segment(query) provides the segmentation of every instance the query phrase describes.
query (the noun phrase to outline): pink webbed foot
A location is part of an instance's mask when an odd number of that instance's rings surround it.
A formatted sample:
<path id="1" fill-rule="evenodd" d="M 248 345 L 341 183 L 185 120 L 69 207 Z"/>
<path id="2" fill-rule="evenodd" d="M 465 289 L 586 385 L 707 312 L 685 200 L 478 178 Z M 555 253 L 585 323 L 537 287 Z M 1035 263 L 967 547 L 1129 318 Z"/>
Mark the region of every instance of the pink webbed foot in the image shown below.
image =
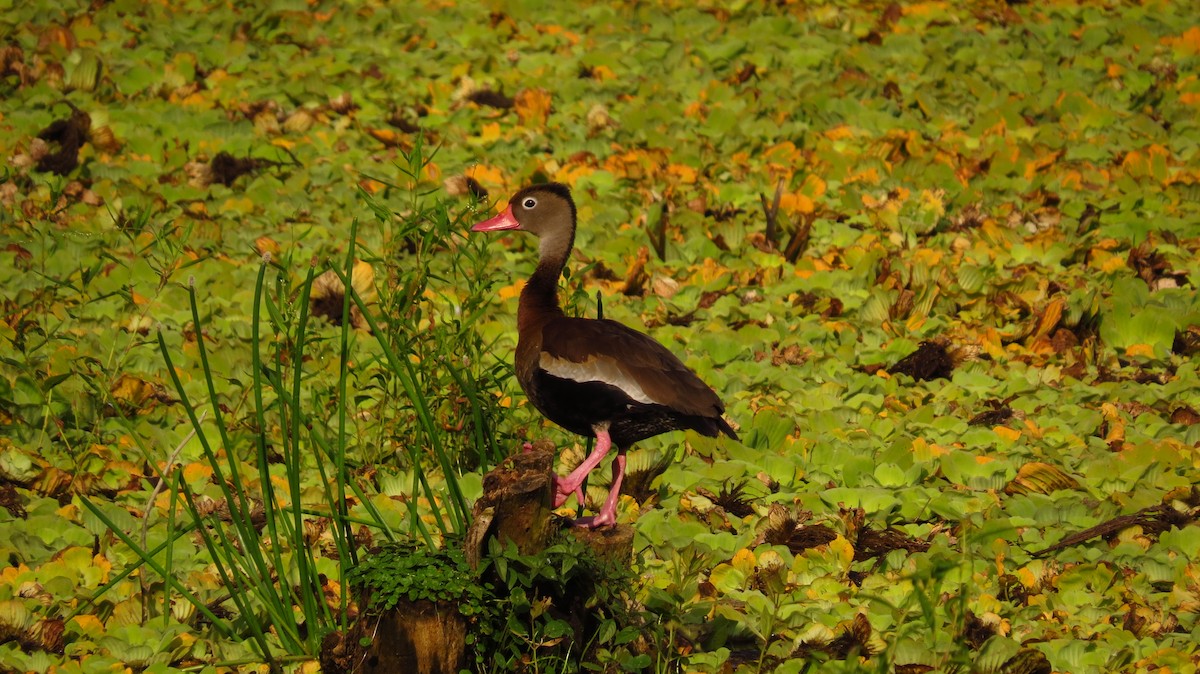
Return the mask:
<path id="1" fill-rule="evenodd" d="M 580 527 L 593 529 L 605 526 L 612 526 L 616 524 L 615 513 L 606 515 L 602 513 L 595 516 L 584 517 L 575 520 L 575 525 Z"/>
<path id="2" fill-rule="evenodd" d="M 625 471 L 626 457 L 624 452 L 620 451 L 613 463 L 613 479 L 612 486 L 608 495 L 598 514 L 592 517 L 587 517 L 576 520 L 576 525 L 589 528 L 596 528 L 604 526 L 611 526 L 616 524 L 616 507 L 619 497 L 620 489 Z"/>
<path id="3" fill-rule="evenodd" d="M 555 479 L 555 490 L 554 507 L 560 507 L 573 493 L 578 498 L 578 502 L 582 505 L 584 499 L 582 486 L 586 481 L 587 477 L 605 457 L 611 447 L 611 441 L 607 428 L 607 423 L 594 427 L 597 442 L 591 453 L 568 475 Z"/>

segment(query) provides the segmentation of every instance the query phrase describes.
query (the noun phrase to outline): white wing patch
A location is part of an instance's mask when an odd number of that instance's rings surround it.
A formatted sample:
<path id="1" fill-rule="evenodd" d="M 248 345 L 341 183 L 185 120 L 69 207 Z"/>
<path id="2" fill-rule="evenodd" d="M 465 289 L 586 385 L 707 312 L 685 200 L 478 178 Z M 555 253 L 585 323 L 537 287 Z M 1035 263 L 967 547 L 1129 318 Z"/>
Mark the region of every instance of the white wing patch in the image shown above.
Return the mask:
<path id="1" fill-rule="evenodd" d="M 649 397 L 636 380 L 625 372 L 610 358 L 590 358 L 582 362 L 576 362 L 551 356 L 545 352 L 541 352 L 538 366 L 553 376 L 578 382 L 586 382 L 597 381 L 617 387 L 632 399 L 644 403 L 651 404 L 656 402 Z"/>

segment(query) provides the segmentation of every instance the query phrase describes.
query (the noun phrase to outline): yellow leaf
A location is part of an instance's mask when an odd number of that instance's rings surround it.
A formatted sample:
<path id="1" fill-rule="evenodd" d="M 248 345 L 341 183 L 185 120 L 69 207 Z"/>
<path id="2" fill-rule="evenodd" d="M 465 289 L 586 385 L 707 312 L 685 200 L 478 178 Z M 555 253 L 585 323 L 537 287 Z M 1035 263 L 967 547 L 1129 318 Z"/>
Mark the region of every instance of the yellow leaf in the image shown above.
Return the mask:
<path id="1" fill-rule="evenodd" d="M 519 281 L 511 285 L 505 286 L 497 290 L 497 296 L 502 300 L 508 300 L 519 296 L 524 286 L 524 281 Z"/>
<path id="2" fill-rule="evenodd" d="M 352 286 L 364 302 L 370 303 L 375 299 L 377 294 L 374 285 L 374 274 L 373 267 L 368 263 L 362 260 L 356 260 L 353 266 L 351 276 Z"/>
<path id="3" fill-rule="evenodd" d="M 843 569 L 848 569 L 853 560 L 855 552 L 853 547 L 846 538 L 839 533 L 836 538 L 828 544 L 830 552 L 834 553 Z"/>
<path id="4" fill-rule="evenodd" d="M 541 88 L 532 88 L 519 91 L 514 100 L 514 108 L 522 125 L 539 127 L 544 126 L 551 109 L 552 100 L 549 92 Z"/>
<path id="5" fill-rule="evenodd" d="M 949 454 L 949 449 L 935 443 L 929 443 L 923 438 L 917 438 L 912 442 L 911 450 L 918 461 L 926 462 L 938 457 Z"/>
<path id="6" fill-rule="evenodd" d="M 944 255 L 943 251 L 941 251 L 931 248 L 923 248 L 918 248 L 913 251 L 913 262 L 918 262 L 923 263 L 927 266 L 931 267 L 935 267 L 941 263 Z"/>
<path id="7" fill-rule="evenodd" d="M 975 605 L 973 609 L 976 613 L 993 612 L 1001 611 L 1005 608 L 998 598 L 991 594 L 987 593 L 983 593 L 973 599 Z"/>
<path id="8" fill-rule="evenodd" d="M 753 572 L 756 564 L 756 558 L 754 552 L 748 549 L 744 548 L 736 553 L 731 561 L 731 565 L 737 569 L 748 575 Z"/>
<path id="9" fill-rule="evenodd" d="M 1022 422 L 1030 436 L 1036 439 L 1040 439 L 1044 436 L 1045 432 L 1042 428 L 1031 419 L 1027 418 Z"/>
<path id="10" fill-rule="evenodd" d="M 568 163 L 559 170 L 555 176 L 556 180 L 573 186 L 579 178 L 591 175 L 596 172 L 594 168 L 584 163 Z"/>
<path id="11" fill-rule="evenodd" d="M 616 75 L 609 67 L 602 65 L 597 65 L 592 70 L 592 77 L 597 80 L 604 81 L 616 79 Z"/>
<path id="12" fill-rule="evenodd" d="M 853 132 L 850 127 L 844 124 L 840 124 L 825 132 L 825 136 L 831 140 L 840 140 L 853 137 Z"/>
<path id="13" fill-rule="evenodd" d="M 185 96 L 180 102 L 180 106 L 197 107 L 207 109 L 213 107 L 213 101 L 203 92 L 197 91 Z"/>
<path id="14" fill-rule="evenodd" d="M 997 435 L 1006 440 L 1013 442 L 1020 438 L 1021 434 L 1021 431 L 1016 430 L 1003 426 L 996 426 L 992 429 Z"/>
<path id="15" fill-rule="evenodd" d="M 404 137 L 400 134 L 390 129 L 368 127 L 366 130 L 370 136 L 384 145 L 389 148 L 401 146 L 404 141 Z"/>
<path id="16" fill-rule="evenodd" d="M 1017 570 L 1016 575 L 1018 579 L 1025 588 L 1032 588 L 1036 587 L 1038 583 L 1038 579 L 1030 569 L 1026 567 Z"/>
<path id="17" fill-rule="evenodd" d="M 206 465 L 197 463 L 192 463 L 184 466 L 184 478 L 186 482 L 193 483 L 208 480 L 212 475 L 212 468 Z"/>
<path id="18" fill-rule="evenodd" d="M 374 194 L 384 187 L 384 183 L 370 179 L 361 179 L 358 184 L 363 190 L 370 194 Z"/>
<path id="19" fill-rule="evenodd" d="M 794 165 L 799 163 L 802 158 L 802 154 L 791 141 L 785 141 L 772 146 L 763 152 L 763 158 L 768 161 L 775 162 L 785 165 Z"/>
<path id="20" fill-rule="evenodd" d="M 1106 443 L 1110 444 L 1123 442 L 1125 438 L 1125 423 L 1118 408 L 1113 403 L 1103 403 L 1101 406 L 1101 412 L 1103 417 L 1109 425 L 1109 429 L 1104 439 Z"/>
<path id="21" fill-rule="evenodd" d="M 801 187 L 801 191 L 813 198 L 819 198 L 825 194 L 827 187 L 826 181 L 814 174 L 810 174 L 805 179 Z"/>
<path id="22" fill-rule="evenodd" d="M 765 550 L 757 557 L 756 564 L 758 568 L 770 570 L 779 569 L 786 566 L 783 558 L 779 553 L 774 550 Z"/>
<path id="23" fill-rule="evenodd" d="M 1128 153 L 1121 162 L 1121 166 L 1128 175 L 1136 177 L 1153 177 L 1161 179 L 1165 178 L 1166 161 L 1172 156 L 1170 150 L 1161 145 L 1152 144 L 1143 151 L 1134 150 Z"/>
<path id="24" fill-rule="evenodd" d="M 1127 357 L 1143 356 L 1149 358 L 1153 358 L 1155 355 L 1153 347 L 1148 344 L 1134 344 L 1127 347 L 1125 351 Z"/>
<path id="25" fill-rule="evenodd" d="M 706 283 L 714 280 L 725 274 L 729 274 L 729 269 L 721 265 L 710 257 L 706 257 L 698 270 L 697 269 L 700 280 Z"/>
<path id="26" fill-rule="evenodd" d="M 1063 313 L 1065 302 L 1060 298 L 1055 298 L 1047 306 L 1043 312 L 1036 330 L 1034 334 L 1034 338 L 1045 337 L 1049 335 L 1054 328 L 1058 325 Z"/>
<path id="27" fill-rule="evenodd" d="M 154 394 L 153 385 L 143 379 L 127 374 L 123 374 L 110 386 L 110 393 L 116 401 L 131 406 L 139 406 Z"/>
<path id="28" fill-rule="evenodd" d="M 491 142 L 499 139 L 501 135 L 500 123 L 496 122 L 491 122 L 483 125 L 480 132 L 480 139 L 486 142 Z"/>
<path id="29" fill-rule="evenodd" d="M 279 244 L 271 238 L 267 236 L 261 236 L 255 240 L 255 250 L 260 255 L 269 253 L 273 256 L 277 255 L 280 249 Z"/>
<path id="30" fill-rule="evenodd" d="M 100 620 L 95 616 L 90 614 L 81 614 L 73 617 L 72 621 L 76 623 L 85 634 L 94 635 L 100 635 L 104 633 L 104 627 Z"/>
<path id="31" fill-rule="evenodd" d="M 1016 477 L 1003 490 L 1008 494 L 1022 494 L 1035 493 L 1048 494 L 1061 490 L 1071 490 L 1080 488 L 1078 482 L 1059 467 L 1041 462 L 1030 462 L 1021 466 Z"/>
<path id="32" fill-rule="evenodd" d="M 1083 178 L 1081 173 L 1075 169 L 1070 169 L 1061 174 L 1059 180 L 1059 184 L 1064 188 L 1070 188 L 1076 190 L 1081 190 L 1083 186 Z"/>
<path id="33" fill-rule="evenodd" d="M 604 168 L 615 176 L 628 178 L 634 180 L 642 180 L 655 177 L 661 168 L 666 165 L 667 154 L 665 150 L 653 149 L 633 149 L 612 154 L 605 160 Z"/>
<path id="34" fill-rule="evenodd" d="M 10 566 L 0 569 L 0 581 L 8 585 L 15 583 L 18 577 L 29 572 L 29 568 L 22 563 L 17 566 Z"/>
<path id="35" fill-rule="evenodd" d="M 943 215 L 945 212 L 944 198 L 945 194 L 944 190 L 933 190 L 923 189 L 920 195 L 920 199 L 922 210 L 934 213 L 939 216 Z"/>
<path id="36" fill-rule="evenodd" d="M 903 9 L 903 14 L 907 16 L 930 16 L 934 17 L 943 16 L 947 14 L 949 10 L 947 3 L 943 2 L 919 2 L 911 5 Z"/>
<path id="37" fill-rule="evenodd" d="M 553 24 L 535 26 L 535 30 L 541 33 L 554 36 L 560 35 L 568 41 L 571 46 L 577 45 L 580 40 L 579 35 L 572 31 L 568 30 L 562 26 Z"/>
<path id="38" fill-rule="evenodd" d="M 798 193 L 784 193 L 780 199 L 780 209 L 789 214 L 800 213 L 812 213 L 815 209 L 815 204 L 813 200 L 806 195 Z"/>
<path id="39" fill-rule="evenodd" d="M 228 72 L 221 68 L 218 68 L 207 73 L 205 80 L 206 84 L 210 89 L 218 87 L 223 82 L 229 78 Z"/>
<path id="40" fill-rule="evenodd" d="M 107 582 L 112 567 L 112 563 L 107 558 L 102 555 L 96 555 L 92 557 L 93 566 L 103 571 L 103 573 L 100 582 Z"/>
<path id="41" fill-rule="evenodd" d="M 1115 255 L 1099 248 L 1095 246 L 1090 253 L 1088 266 L 1099 270 L 1106 273 L 1110 273 L 1122 269 L 1126 268 L 1126 256 L 1120 255 Z"/>
<path id="42" fill-rule="evenodd" d="M 985 353 L 992 358 L 999 360 L 1005 357 L 1005 350 L 1000 333 L 994 328 L 985 328 L 983 332 L 978 336 L 978 343 Z"/>
<path id="43" fill-rule="evenodd" d="M 695 169 L 689 166 L 682 164 L 670 164 L 667 169 L 667 173 L 678 178 L 681 183 L 688 184 L 692 184 L 696 182 L 697 177 L 697 173 Z"/>
<path id="44" fill-rule="evenodd" d="M 862 182 L 877 185 L 881 181 L 878 171 L 874 166 L 865 170 L 852 174 L 845 180 L 845 184 L 850 184 L 858 182 Z"/>
<path id="45" fill-rule="evenodd" d="M 1166 37 L 1161 40 L 1163 44 L 1170 45 L 1179 53 L 1183 55 L 1191 55 L 1200 54 L 1200 26 L 1193 26 L 1178 37 Z"/>
<path id="46" fill-rule="evenodd" d="M 1032 180 L 1036 174 L 1054 164 L 1061 155 L 1063 151 L 1059 150 L 1035 159 L 1026 163 L 1024 173 L 1026 180 Z"/>
<path id="47" fill-rule="evenodd" d="M 507 185 L 506 179 L 500 169 L 483 164 L 477 164 L 470 167 L 470 169 L 466 172 L 468 176 L 474 179 L 490 193 L 496 191 L 502 191 Z"/>

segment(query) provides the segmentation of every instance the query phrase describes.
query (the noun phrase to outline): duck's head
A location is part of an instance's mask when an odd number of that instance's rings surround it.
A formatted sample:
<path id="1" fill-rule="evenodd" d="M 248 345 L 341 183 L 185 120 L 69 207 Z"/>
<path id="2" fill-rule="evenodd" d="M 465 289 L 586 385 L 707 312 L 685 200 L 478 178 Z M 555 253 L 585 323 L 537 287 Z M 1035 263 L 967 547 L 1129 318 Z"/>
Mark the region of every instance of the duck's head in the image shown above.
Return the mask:
<path id="1" fill-rule="evenodd" d="M 576 217 L 576 209 L 568 187 L 560 183 L 545 183 L 524 188 L 512 197 L 504 211 L 498 215 L 473 226 L 471 231 L 484 232 L 510 230 L 528 231 L 542 238 L 560 233 L 564 233 L 574 228 Z"/>

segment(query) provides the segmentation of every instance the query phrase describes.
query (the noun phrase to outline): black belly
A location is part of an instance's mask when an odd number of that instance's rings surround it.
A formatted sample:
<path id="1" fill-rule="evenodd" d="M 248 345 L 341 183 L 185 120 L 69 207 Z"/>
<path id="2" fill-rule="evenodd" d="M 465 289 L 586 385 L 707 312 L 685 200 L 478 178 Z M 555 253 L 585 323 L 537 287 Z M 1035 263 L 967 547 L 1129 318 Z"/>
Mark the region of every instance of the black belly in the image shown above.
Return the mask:
<path id="1" fill-rule="evenodd" d="M 682 414 L 667 406 L 634 400 L 618 387 L 602 382 L 580 382 L 551 375 L 538 368 L 529 383 L 522 382 L 526 394 L 537 409 L 551 421 L 574 433 L 593 438 L 595 425 L 608 421 L 610 436 L 615 446 L 626 449 L 643 439 L 674 430 L 692 429 L 711 437 L 717 436 L 718 426 L 714 419 L 693 415 Z"/>

